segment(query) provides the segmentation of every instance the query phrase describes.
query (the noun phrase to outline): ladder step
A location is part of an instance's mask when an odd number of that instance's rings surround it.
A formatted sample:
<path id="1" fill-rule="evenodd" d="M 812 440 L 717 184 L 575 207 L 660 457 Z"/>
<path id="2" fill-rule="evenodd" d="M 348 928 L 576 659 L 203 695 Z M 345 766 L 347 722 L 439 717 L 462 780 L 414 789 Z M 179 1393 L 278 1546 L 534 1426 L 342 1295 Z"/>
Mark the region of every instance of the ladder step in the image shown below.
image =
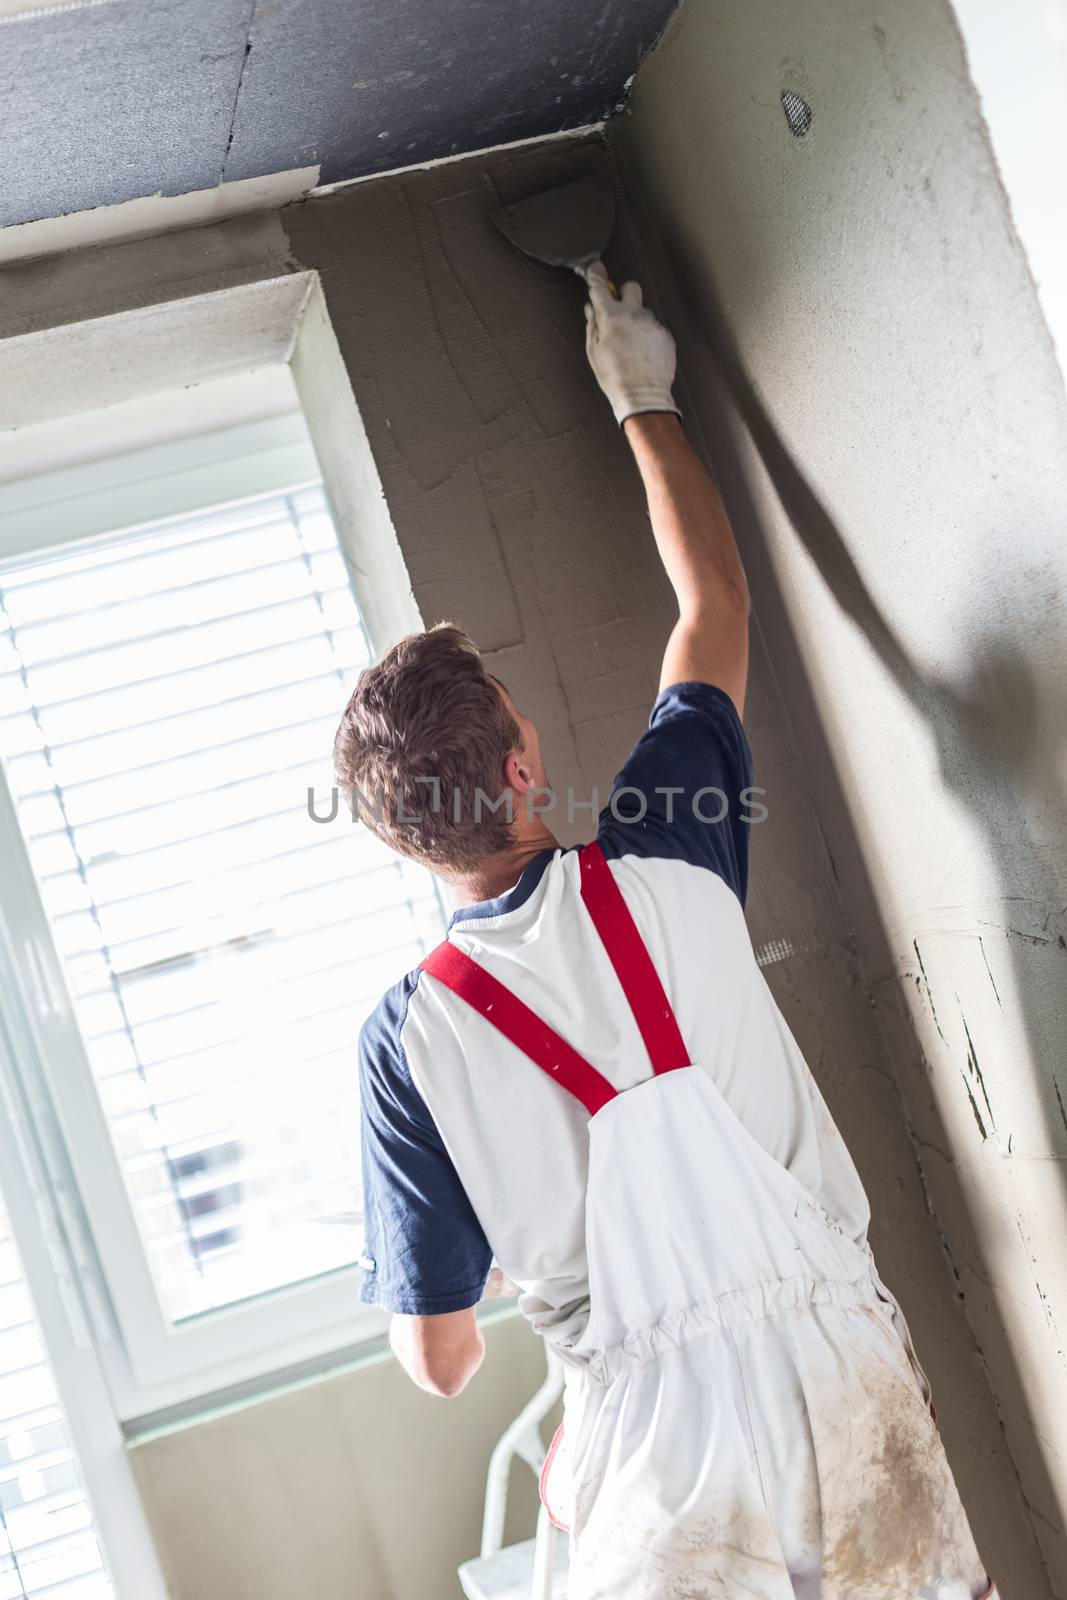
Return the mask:
<path id="1" fill-rule="evenodd" d="M 495 1555 L 466 1562 L 459 1569 L 459 1577 L 466 1600 L 529 1600 L 534 1564 L 535 1539 L 531 1539 L 502 1550 Z M 565 1533 L 557 1532 L 555 1542 L 555 1567 L 550 1600 L 566 1600 L 568 1560 L 568 1542 Z"/>

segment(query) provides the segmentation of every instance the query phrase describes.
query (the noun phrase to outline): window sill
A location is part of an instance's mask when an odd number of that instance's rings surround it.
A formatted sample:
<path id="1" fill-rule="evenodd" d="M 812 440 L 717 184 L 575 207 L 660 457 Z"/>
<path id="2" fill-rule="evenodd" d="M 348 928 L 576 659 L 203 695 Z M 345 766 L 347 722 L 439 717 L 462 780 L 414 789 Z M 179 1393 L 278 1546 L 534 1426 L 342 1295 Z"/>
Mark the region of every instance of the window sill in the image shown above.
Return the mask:
<path id="1" fill-rule="evenodd" d="M 127 1448 L 131 1449 L 166 1436 L 233 1414 L 254 1405 L 275 1399 L 341 1375 L 394 1360 L 385 1331 L 324 1356 L 316 1357 L 127 1421 L 122 1425 Z M 477 1323 L 482 1328 L 521 1317 L 516 1299 L 482 1301 L 476 1308 Z"/>

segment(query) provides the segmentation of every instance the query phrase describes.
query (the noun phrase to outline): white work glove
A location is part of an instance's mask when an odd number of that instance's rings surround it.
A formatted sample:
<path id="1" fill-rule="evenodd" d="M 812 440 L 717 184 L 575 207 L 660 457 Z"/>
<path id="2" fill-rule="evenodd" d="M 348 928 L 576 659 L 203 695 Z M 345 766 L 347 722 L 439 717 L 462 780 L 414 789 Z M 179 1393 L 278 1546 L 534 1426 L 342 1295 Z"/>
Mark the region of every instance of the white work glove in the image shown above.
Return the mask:
<path id="1" fill-rule="evenodd" d="M 641 286 L 635 282 L 624 283 L 618 300 L 613 293 L 604 263 L 596 262 L 585 271 L 590 297 L 585 309 L 587 328 L 586 352 L 596 380 L 612 406 L 616 420 L 620 425 L 631 415 L 650 412 L 680 412 L 671 393 L 676 367 L 675 341 L 670 333 L 643 304 Z"/>

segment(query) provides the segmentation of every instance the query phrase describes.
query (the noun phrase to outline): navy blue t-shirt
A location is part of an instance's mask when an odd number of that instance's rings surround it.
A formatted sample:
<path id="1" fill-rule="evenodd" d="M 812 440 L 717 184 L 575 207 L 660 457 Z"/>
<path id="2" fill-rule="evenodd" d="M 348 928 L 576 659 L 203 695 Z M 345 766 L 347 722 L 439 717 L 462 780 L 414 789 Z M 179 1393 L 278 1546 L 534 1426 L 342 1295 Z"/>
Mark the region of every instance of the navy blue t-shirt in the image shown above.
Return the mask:
<path id="1" fill-rule="evenodd" d="M 401 1033 L 421 972 L 417 968 L 389 991 L 364 1026 L 360 1038 L 361 1141 L 365 1230 L 361 1299 L 402 1314 L 430 1314 L 466 1309 L 481 1299 L 493 1254 L 433 1119 L 410 1073 Z M 626 855 L 676 858 L 713 871 L 744 901 L 747 883 L 748 830 L 759 802 L 751 796 L 751 755 L 742 725 L 730 697 L 713 686 L 694 682 L 672 685 L 657 696 L 647 728 L 612 785 L 611 799 L 598 818 L 597 838 L 609 860 Z M 516 885 L 501 898 L 457 910 L 451 924 L 505 914 L 527 902 L 559 851 L 547 850 L 531 862 Z"/>

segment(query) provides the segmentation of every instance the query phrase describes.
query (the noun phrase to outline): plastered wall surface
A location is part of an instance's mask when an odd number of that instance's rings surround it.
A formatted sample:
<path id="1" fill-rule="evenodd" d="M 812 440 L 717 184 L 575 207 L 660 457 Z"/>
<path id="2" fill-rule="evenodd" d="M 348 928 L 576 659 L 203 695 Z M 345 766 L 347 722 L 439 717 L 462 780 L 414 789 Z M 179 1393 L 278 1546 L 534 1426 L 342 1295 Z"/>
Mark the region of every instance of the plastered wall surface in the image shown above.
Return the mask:
<path id="1" fill-rule="evenodd" d="M 1065 774 L 1067 425 L 1061 379 L 994 166 L 950 9 L 924 1 L 894 8 L 821 0 L 800 10 L 782 0 L 756 0 L 739 19 L 690 3 L 638 79 L 630 115 L 616 124 L 612 140 L 633 183 L 644 231 L 670 266 L 671 315 L 682 346 L 688 406 L 716 449 L 807 777 L 876 997 L 933 1206 L 985 1364 L 1055 1593 L 1067 1589 L 1067 1551 L 1065 1195 Z M 1046 1594 L 1050 1580 L 1027 1570 L 1020 1530 L 998 1539 L 987 1520 L 999 1508 L 983 1465 L 973 1472 L 951 1416 L 944 1424 L 982 1543 L 1006 1593 Z M 936 1347 L 935 1314 L 905 1257 L 902 1283 L 924 1350 Z M 791 135 L 779 101 L 783 89 L 803 96 L 813 116 L 806 138 Z M 957 1405 L 946 1349 L 942 1383 Z"/>
<path id="2" fill-rule="evenodd" d="M 497 1437 L 545 1377 L 541 1342 L 515 1317 L 486 1328 L 487 1357 L 474 1385 L 449 1403 L 415 1389 L 395 1361 L 388 1357 L 134 1447 L 130 1454 L 139 1488 L 148 1509 L 170 1600 L 275 1600 L 300 1595 L 320 1600 L 461 1600 L 457 1566 L 479 1552 L 485 1472 Z M 533 1474 L 520 1463 L 512 1470 L 505 1535 L 509 1543 L 532 1536 L 538 1496 Z"/>
<path id="3" fill-rule="evenodd" d="M 646 720 L 673 611 L 627 449 L 584 363 L 581 285 L 512 253 L 488 221 L 494 203 L 608 160 L 600 144 L 497 155 L 376 181 L 287 209 L 269 225 L 240 219 L 190 234 L 107 247 L 115 294 L 92 301 L 95 319 L 134 305 L 218 292 L 220 328 L 232 286 L 317 272 L 418 604 L 427 621 L 447 616 L 469 629 L 522 707 L 537 719 L 555 786 L 602 792 Z M 813 816 L 763 634 L 777 659 L 789 641 L 760 620 L 746 721 L 772 817 L 754 836 L 749 923 L 773 989 L 848 1137 L 875 1207 L 874 1241 L 885 1276 L 902 1295 L 936 1386 L 946 1441 L 990 1562 L 1012 1596 L 1043 1594 L 1029 1522 L 975 1345 L 930 1218 L 887 1049 L 823 837 Z M 279 1600 L 292 1592 L 292 1513 L 278 1513 L 285 1494 L 299 1495 L 301 1541 L 316 1552 L 315 1600 L 350 1600 L 351 1548 L 339 1534 L 339 1508 L 359 1499 L 372 1461 L 384 1462 L 372 1502 L 390 1552 L 359 1592 L 370 1600 L 423 1600 L 456 1595 L 455 1560 L 474 1552 L 484 1458 L 447 1433 L 451 1405 L 420 1411 L 389 1364 L 338 1381 L 366 1385 L 366 1413 L 383 1419 L 377 1431 L 363 1426 L 364 1410 L 339 1408 L 324 1426 L 315 1387 L 284 1397 L 284 1427 L 270 1402 L 139 1446 L 137 1475 L 176 1597 L 217 1600 L 239 1595 L 236 1526 L 258 1600 Z M 72 323 L 100 258 L 20 266 L 16 333 Z M 493 1438 L 536 1381 L 516 1355 L 513 1381 L 498 1390 L 487 1371 L 461 1400 Z M 462 1486 L 464 1545 L 458 1554 L 451 1523 L 424 1520 L 413 1538 L 408 1505 L 412 1480 L 428 1505 L 437 1476 Z M 649 282 L 652 266 L 624 203 L 610 261 L 617 278 L 636 271 Z M 665 267 L 650 284 L 652 303 L 677 310 L 682 300 Z M 554 819 L 563 839 L 589 834 L 589 812 Z M 734 446 L 729 435 L 714 438 L 717 466 L 729 474 Z M 293 1461 L 302 1462 L 324 1493 L 303 1495 Z M 178 264 L 172 284 L 161 243 Z M 215 1556 L 224 1581 L 208 1579 Z"/>

